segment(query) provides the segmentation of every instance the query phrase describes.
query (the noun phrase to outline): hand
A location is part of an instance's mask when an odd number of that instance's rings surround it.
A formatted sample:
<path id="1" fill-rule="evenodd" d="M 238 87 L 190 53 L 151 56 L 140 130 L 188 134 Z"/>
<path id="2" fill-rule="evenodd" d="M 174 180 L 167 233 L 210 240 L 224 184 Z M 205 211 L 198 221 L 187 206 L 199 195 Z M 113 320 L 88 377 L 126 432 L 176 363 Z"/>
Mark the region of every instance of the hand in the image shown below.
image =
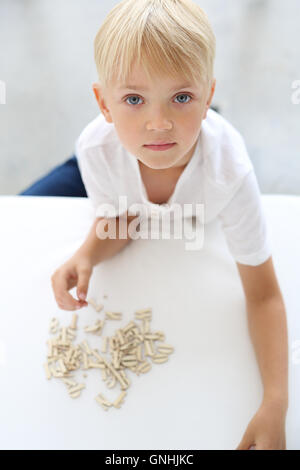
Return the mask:
<path id="1" fill-rule="evenodd" d="M 86 257 L 82 255 L 76 254 L 54 272 L 51 278 L 52 286 L 57 304 L 62 310 L 75 310 L 88 305 L 85 299 L 87 294 L 89 281 L 93 270 L 92 262 Z M 78 300 L 75 299 L 67 292 L 77 284 L 77 292 Z"/>
<path id="2" fill-rule="evenodd" d="M 241 441 L 236 450 L 249 450 L 251 446 L 255 446 L 254 450 L 286 450 L 285 425 L 286 411 L 286 407 L 275 401 L 269 401 L 265 400 L 260 407 L 250 422 L 245 432 Z"/>

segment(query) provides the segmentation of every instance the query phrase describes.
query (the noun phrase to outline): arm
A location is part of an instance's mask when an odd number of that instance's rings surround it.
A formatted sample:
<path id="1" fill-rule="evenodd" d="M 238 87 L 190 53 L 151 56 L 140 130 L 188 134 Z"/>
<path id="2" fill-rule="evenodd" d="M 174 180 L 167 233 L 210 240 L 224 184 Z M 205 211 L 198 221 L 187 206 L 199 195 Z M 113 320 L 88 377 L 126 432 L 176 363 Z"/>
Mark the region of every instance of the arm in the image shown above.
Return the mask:
<path id="1" fill-rule="evenodd" d="M 248 316 L 248 324 L 249 330 L 259 366 L 264 388 L 264 400 L 273 399 L 279 402 L 286 408 L 288 404 L 288 352 L 287 329 L 285 307 L 282 299 L 279 295 L 275 297 L 265 300 L 260 303 L 248 304 L 247 308 Z"/>
<path id="2" fill-rule="evenodd" d="M 121 250 L 128 244 L 131 239 L 128 234 L 128 224 L 137 216 L 127 216 L 127 238 L 123 239 L 118 238 L 119 229 L 119 225 L 120 221 L 118 216 L 116 219 L 116 233 L 117 237 L 114 239 L 111 238 L 101 239 L 97 236 L 96 230 L 98 222 L 104 219 L 102 218 L 96 218 L 85 241 L 76 252 L 76 255 L 81 255 L 88 258 L 94 266 L 106 259 L 108 259 Z"/>
<path id="3" fill-rule="evenodd" d="M 55 271 L 51 278 L 52 286 L 57 303 L 59 307 L 65 310 L 74 310 L 88 305 L 86 298 L 90 279 L 94 266 L 103 260 L 111 257 L 127 245 L 131 239 L 128 233 L 129 222 L 137 216 L 128 216 L 125 225 L 125 234 L 127 238 L 118 238 L 119 232 L 119 217 L 116 218 L 116 239 L 109 238 L 102 239 L 97 236 L 98 230 L 96 231 L 98 223 L 105 218 L 97 218 L 94 222 L 86 239 L 74 255 Z M 78 301 L 68 291 L 77 285 L 77 291 Z"/>
<path id="4" fill-rule="evenodd" d="M 258 266 L 250 266 L 237 263 L 246 298 L 248 326 L 262 378 L 264 390 L 263 401 L 263 410 L 269 409 L 268 417 L 271 412 L 279 417 L 277 422 L 283 424 L 288 406 L 288 339 L 286 313 L 283 298 L 275 274 L 271 256 L 266 262 Z M 256 439 L 268 442 L 270 446 L 279 446 L 284 444 L 279 442 L 285 432 L 278 429 L 278 435 L 281 434 L 281 438 L 277 436 L 270 437 L 266 436 Z M 269 431 L 274 432 L 269 423 L 267 427 Z M 272 443 L 277 439 L 277 444 Z"/>
<path id="5" fill-rule="evenodd" d="M 249 331 L 255 351 L 263 382 L 264 390 L 264 398 L 269 399 L 276 399 L 286 406 L 288 403 L 288 348 L 286 315 L 284 303 L 280 289 L 275 275 L 271 256 L 266 262 L 258 266 L 248 266 L 237 263 L 238 268 L 243 285 L 246 298 Z"/>

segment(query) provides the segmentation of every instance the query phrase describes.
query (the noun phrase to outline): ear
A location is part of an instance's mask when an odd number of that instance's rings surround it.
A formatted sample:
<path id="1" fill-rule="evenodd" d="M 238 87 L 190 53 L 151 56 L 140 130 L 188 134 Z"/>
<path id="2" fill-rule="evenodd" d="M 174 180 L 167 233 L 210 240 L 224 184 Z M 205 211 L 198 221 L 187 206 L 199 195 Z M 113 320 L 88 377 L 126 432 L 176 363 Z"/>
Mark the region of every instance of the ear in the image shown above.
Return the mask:
<path id="1" fill-rule="evenodd" d="M 108 123 L 112 123 L 113 122 L 109 109 L 108 109 L 104 99 L 103 92 L 98 82 L 96 82 L 92 84 L 92 88 L 97 102 L 101 111 L 105 118 Z"/>
<path id="2" fill-rule="evenodd" d="M 214 95 L 216 83 L 216 79 L 214 79 L 212 85 L 211 89 L 209 93 L 209 96 L 205 106 L 205 113 L 203 119 L 206 119 L 207 115 L 207 112 L 210 106 Z"/>

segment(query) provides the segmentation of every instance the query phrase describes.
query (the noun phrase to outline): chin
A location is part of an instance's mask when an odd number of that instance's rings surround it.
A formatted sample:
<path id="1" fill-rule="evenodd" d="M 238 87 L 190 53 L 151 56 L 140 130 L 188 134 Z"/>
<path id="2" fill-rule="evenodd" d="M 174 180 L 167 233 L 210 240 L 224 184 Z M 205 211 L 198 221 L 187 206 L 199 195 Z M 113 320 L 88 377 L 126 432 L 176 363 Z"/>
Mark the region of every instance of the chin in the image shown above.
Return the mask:
<path id="1" fill-rule="evenodd" d="M 177 162 L 173 160 L 175 159 L 167 158 L 167 156 L 159 156 L 155 157 L 150 158 L 141 160 L 143 164 L 153 169 L 166 169 L 171 167 Z"/>
<path id="2" fill-rule="evenodd" d="M 166 164 L 166 162 L 160 161 L 162 162 L 152 161 L 150 162 L 144 163 L 144 164 L 152 169 L 166 169 L 171 167 L 172 166 L 172 162 L 171 164 Z"/>

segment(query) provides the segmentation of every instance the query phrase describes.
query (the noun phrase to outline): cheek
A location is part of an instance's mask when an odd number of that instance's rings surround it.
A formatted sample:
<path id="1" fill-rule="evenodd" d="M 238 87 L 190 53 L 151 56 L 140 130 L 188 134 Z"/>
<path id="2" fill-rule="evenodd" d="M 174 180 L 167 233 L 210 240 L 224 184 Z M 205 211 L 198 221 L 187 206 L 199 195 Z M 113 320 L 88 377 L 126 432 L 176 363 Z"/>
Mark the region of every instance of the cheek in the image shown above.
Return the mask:
<path id="1" fill-rule="evenodd" d="M 129 133 L 133 133 L 135 129 L 137 129 L 140 124 L 141 124 L 141 120 L 135 113 L 121 112 L 120 112 L 118 116 L 118 126 L 122 128 L 122 129 L 126 129 Z"/>
<path id="2" fill-rule="evenodd" d="M 199 121 L 201 121 L 202 114 L 202 110 L 200 106 L 196 103 L 186 107 L 182 112 L 176 114 L 175 116 L 176 122 L 187 128 L 188 127 L 194 127 L 198 125 Z"/>
<path id="3" fill-rule="evenodd" d="M 138 125 L 136 125 L 130 121 L 126 120 L 122 122 L 118 121 L 118 126 L 115 126 L 120 139 L 120 140 L 129 145 L 133 145 L 134 147 L 138 141 L 139 130 Z"/>
<path id="4" fill-rule="evenodd" d="M 183 118 L 179 118 L 175 123 L 177 132 L 181 135 L 184 140 L 188 140 L 196 135 L 198 135 L 202 120 L 201 121 L 201 116 L 197 113 L 192 113 Z"/>

